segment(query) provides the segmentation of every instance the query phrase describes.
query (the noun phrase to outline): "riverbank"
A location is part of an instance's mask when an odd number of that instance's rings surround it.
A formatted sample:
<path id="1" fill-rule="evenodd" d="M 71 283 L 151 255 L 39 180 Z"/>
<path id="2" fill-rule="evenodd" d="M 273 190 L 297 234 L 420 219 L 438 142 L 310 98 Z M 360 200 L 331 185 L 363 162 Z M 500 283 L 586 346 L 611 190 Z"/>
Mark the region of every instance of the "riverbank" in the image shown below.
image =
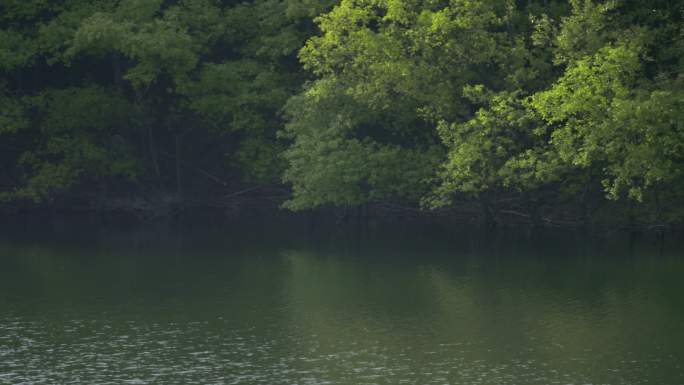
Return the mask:
<path id="1" fill-rule="evenodd" d="M 294 212 L 281 208 L 275 201 L 251 200 L 238 204 L 222 206 L 163 202 L 157 205 L 122 206 L 116 209 L 98 210 L 88 207 L 67 207 L 41 206 L 0 209 L 0 222 L 3 228 L 22 228 L 28 231 L 35 227 L 49 227 L 58 232 L 64 229 L 81 226 L 106 229 L 111 228 L 174 228 L 179 229 L 211 227 L 251 226 L 256 233 L 278 226 L 296 229 L 301 232 L 365 232 L 380 228 L 419 227 L 441 231 L 454 232 L 475 230 L 494 234 L 513 230 L 533 235 L 553 231 L 573 232 L 598 237 L 611 237 L 618 234 L 655 240 L 684 238 L 684 226 L 677 223 L 640 222 L 624 220 L 615 221 L 617 208 L 606 208 L 607 215 L 597 216 L 591 221 L 585 222 L 553 216 L 547 219 L 540 225 L 531 221 L 528 215 L 503 209 L 495 217 L 495 223 L 489 223 L 476 205 L 464 205 L 458 208 L 436 212 L 423 210 L 394 203 L 380 203 L 353 208 L 328 207 L 298 212 Z M 625 214 L 621 218 L 630 217 Z"/>

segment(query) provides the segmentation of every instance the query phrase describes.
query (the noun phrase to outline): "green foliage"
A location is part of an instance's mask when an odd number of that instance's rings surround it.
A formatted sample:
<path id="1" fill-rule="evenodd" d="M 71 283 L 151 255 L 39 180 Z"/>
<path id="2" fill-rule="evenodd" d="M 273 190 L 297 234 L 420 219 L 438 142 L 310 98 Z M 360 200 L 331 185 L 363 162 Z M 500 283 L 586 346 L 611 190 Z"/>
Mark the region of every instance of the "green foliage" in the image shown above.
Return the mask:
<path id="1" fill-rule="evenodd" d="M 283 147 L 275 136 L 283 123 L 278 112 L 305 79 L 295 61 L 296 52 L 314 31 L 310 19 L 331 5 L 332 1 L 319 2 L 264 0 L 244 3 L 209 0 L 125 0 L 116 2 L 75 0 L 54 2 L 35 0 L 21 2 L 8 0 L 0 3 L 0 121 L 0 133 L 12 139 L 12 150 L 2 157 L 13 177 L 13 190 L 2 195 L 39 201 L 76 187 L 87 191 L 86 183 L 98 184 L 113 180 L 139 181 L 157 186 L 181 186 L 180 174 L 195 175 L 195 164 L 216 174 L 232 175 L 237 170 L 243 181 L 276 182 L 283 168 L 280 156 Z"/>
<path id="2" fill-rule="evenodd" d="M 31 46 L 31 42 L 22 34 L 16 31 L 10 30 L 0 30 L 0 71 L 10 71 L 28 64 L 32 60 L 34 53 Z"/>
<path id="3" fill-rule="evenodd" d="M 74 36 L 71 46 L 67 52 L 67 57 L 72 57 L 82 52 L 100 54 L 114 51 L 119 52 L 136 63 L 125 73 L 125 79 L 129 81 L 137 88 L 149 86 L 165 73 L 177 82 L 183 82 L 199 61 L 197 55 L 198 48 L 187 31 L 187 26 L 178 23 L 176 19 L 155 17 L 160 10 L 160 2 L 128 1 L 121 4 L 114 13 L 97 12 L 83 21 Z"/>
<path id="4" fill-rule="evenodd" d="M 648 193 L 682 181 L 682 78 L 681 8 L 658 2 L 652 6 L 626 1 L 573 0 L 569 2 L 447 1 L 364 1 L 343 1 L 330 12 L 316 19 L 323 34 L 310 39 L 299 53 L 303 66 L 317 77 L 302 94 L 290 100 L 286 108 L 289 122 L 283 135 L 293 141 L 285 155 L 288 165 L 283 179 L 293 186 L 294 197 L 286 206 L 299 209 L 327 204 L 357 204 L 371 200 L 403 197 L 421 201 L 429 207 L 449 206 L 454 196 L 493 196 L 504 192 L 522 194 L 526 199 L 550 191 L 584 197 L 593 180 L 601 180 L 605 192 L 614 200 L 625 194 L 640 202 Z M 405 164 L 371 161 L 375 154 L 396 154 Z M 402 169 L 404 185 L 389 177 L 372 179 L 370 175 L 391 175 L 396 168 Z"/>
<path id="5" fill-rule="evenodd" d="M 290 102 L 286 109 L 291 117 L 285 135 L 295 142 L 285 155 L 290 167 L 283 179 L 293 185 L 294 197 L 289 206 L 300 208 L 325 204 L 351 204 L 394 197 L 415 201 L 429 191 L 429 182 L 443 152 L 439 145 L 439 137 L 433 128 L 439 120 L 462 117 L 469 107 L 460 92 L 471 76 L 500 56 L 495 47 L 500 38 L 497 29 L 502 27 L 508 18 L 507 9 L 498 2 L 454 2 L 446 7 L 431 1 L 409 3 L 396 1 L 343 1 L 330 12 L 317 19 L 322 35 L 309 40 L 299 54 L 303 65 L 319 77 L 304 93 Z"/>
<path id="6" fill-rule="evenodd" d="M 684 78 L 684 8 L 679 2 L 616 0 L 324 0 L 259 0 L 247 2 L 210 0 L 0 1 L 0 123 L 3 199 L 26 198 L 39 201 L 76 191 L 93 191 L 108 184 L 181 193 L 183 186 L 210 191 L 208 184 L 198 184 L 197 175 L 209 175 L 212 183 L 287 183 L 294 193 L 284 207 L 299 210 L 327 205 L 353 205 L 386 200 L 399 200 L 428 208 L 449 207 L 456 200 L 477 199 L 487 206 L 504 196 L 519 209 L 544 199 L 559 205 L 571 203 L 588 213 L 604 196 L 657 213 L 653 218 L 676 219 L 684 180 Z"/>
<path id="7" fill-rule="evenodd" d="M 337 205 L 356 205 L 366 202 L 391 197 L 399 197 L 416 201 L 426 189 L 426 183 L 439 158 L 439 149 L 423 146 L 412 148 L 390 143 L 383 143 L 369 138 L 359 139 L 350 135 L 357 125 L 372 124 L 367 119 L 373 115 L 366 112 L 347 96 L 339 95 L 332 99 L 330 94 L 317 95 L 313 93 L 325 88 L 325 82 L 319 82 L 317 88 L 310 89 L 307 94 L 290 100 L 287 110 L 298 117 L 287 126 L 284 136 L 294 140 L 293 145 L 284 154 L 288 166 L 283 179 L 293 185 L 294 197 L 284 205 L 288 208 L 298 210 L 330 204 Z M 328 109 L 339 110 L 336 116 L 330 115 Z M 346 104 L 346 111 L 339 111 L 340 104 Z M 326 90 L 334 95 L 335 90 Z"/>
<path id="8" fill-rule="evenodd" d="M 33 148 L 22 155 L 20 161 L 21 166 L 27 169 L 25 185 L 16 190 L 16 196 L 20 198 L 28 198 L 38 201 L 49 198 L 53 191 L 65 190 L 84 179 L 96 180 L 108 177 L 121 177 L 133 180 L 140 171 L 140 166 L 131 153 L 131 149 L 124 140 L 125 133 L 119 131 L 130 118 L 131 106 L 119 96 L 108 94 L 105 90 L 94 87 L 47 91 L 33 99 L 32 103 L 40 118 L 40 134 L 43 139 Z"/>
<path id="9" fill-rule="evenodd" d="M 610 12 L 617 8 L 619 2 L 612 0 L 597 2 L 593 0 L 571 0 L 572 13 L 563 19 L 560 31 L 556 38 L 556 63 L 568 63 L 582 58 L 586 55 L 592 55 L 607 44 L 610 40 L 612 34 L 616 32 L 610 30 Z"/>
<path id="10" fill-rule="evenodd" d="M 475 195 L 493 188 L 514 186 L 519 188 L 531 187 L 524 182 L 517 171 L 521 165 L 515 161 L 536 144 L 534 132 L 535 124 L 540 123 L 527 112 L 517 94 L 504 92 L 494 95 L 485 96 L 481 94 L 482 87 L 475 88 L 480 91 L 466 90 L 467 95 L 484 97 L 488 99 L 485 106 L 477 111 L 472 119 L 464 122 L 448 124 L 443 121 L 438 127 L 442 140 L 449 147 L 449 152 L 440 174 L 443 184 L 438 188 L 443 204 L 448 202 L 447 196 L 454 191 Z"/>
<path id="11" fill-rule="evenodd" d="M 681 153 L 683 136 L 682 123 L 682 109 L 681 74 L 674 78 L 665 72 L 653 78 L 648 76 L 646 69 L 654 59 L 649 57 L 655 32 L 643 28 L 624 31 L 616 42 L 607 44 L 592 54 L 570 62 L 565 72 L 551 88 L 534 96 L 529 105 L 548 123 L 555 127 L 551 141 L 561 160 L 575 167 L 584 168 L 598 168 L 602 171 L 605 190 L 610 198 L 617 199 L 625 192 L 632 199 L 642 201 L 646 190 L 678 180 L 682 177 L 682 160 Z"/>
<path id="12" fill-rule="evenodd" d="M 15 133 L 19 130 L 26 128 L 29 124 L 26 114 L 26 107 L 22 100 L 11 96 L 11 94 L 7 93 L 6 87 L 0 82 L 0 138 L 2 134 Z"/>
<path id="13" fill-rule="evenodd" d="M 576 166 L 584 168 L 601 165 L 605 173 L 603 183 L 610 197 L 618 198 L 625 189 L 631 199 L 642 200 L 644 189 L 660 183 L 676 180 L 682 176 L 681 164 L 684 135 L 682 127 L 682 104 L 681 79 L 667 84 L 639 84 L 642 59 L 638 48 L 621 45 L 602 49 L 596 55 L 575 62 L 551 89 L 535 96 L 531 104 L 548 123 L 557 125 L 552 141 L 561 159 Z"/>

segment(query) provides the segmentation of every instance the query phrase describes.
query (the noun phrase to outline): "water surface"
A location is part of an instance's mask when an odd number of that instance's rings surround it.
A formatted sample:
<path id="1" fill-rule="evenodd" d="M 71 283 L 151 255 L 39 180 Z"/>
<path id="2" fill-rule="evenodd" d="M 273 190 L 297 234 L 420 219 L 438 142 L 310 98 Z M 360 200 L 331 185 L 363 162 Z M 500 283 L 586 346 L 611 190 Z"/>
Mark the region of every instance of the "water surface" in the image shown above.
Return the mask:
<path id="1" fill-rule="evenodd" d="M 149 384 L 617 384 L 684 384 L 684 254 L 677 245 L 660 245 L 647 238 L 634 242 L 621 238 L 589 239 L 571 232 L 530 234 L 501 231 L 497 234 L 420 225 L 375 226 L 361 232 L 334 228 L 310 233 L 305 227 L 252 225 L 218 227 L 117 229 L 62 225 L 5 232 L 0 243 L 0 384 Z"/>

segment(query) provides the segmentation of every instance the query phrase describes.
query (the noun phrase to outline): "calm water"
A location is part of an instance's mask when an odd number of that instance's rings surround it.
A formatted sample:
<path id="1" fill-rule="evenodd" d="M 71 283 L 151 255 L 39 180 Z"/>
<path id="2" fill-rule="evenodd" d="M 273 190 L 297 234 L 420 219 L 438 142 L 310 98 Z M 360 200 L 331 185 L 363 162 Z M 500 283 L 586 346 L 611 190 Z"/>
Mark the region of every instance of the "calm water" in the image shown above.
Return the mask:
<path id="1" fill-rule="evenodd" d="M 651 240 L 589 239 L 569 233 L 483 235 L 475 231 L 457 231 L 434 226 L 379 226 L 363 232 L 318 229 L 315 235 L 295 226 L 264 226 L 255 224 L 237 227 L 205 228 L 98 229 L 93 226 L 48 226 L 41 230 L 30 228 L 32 236 L 18 230 L 4 231 L 0 241 L 0 384 L 200 384 L 684 384 L 684 253 L 679 245 L 655 245 Z"/>

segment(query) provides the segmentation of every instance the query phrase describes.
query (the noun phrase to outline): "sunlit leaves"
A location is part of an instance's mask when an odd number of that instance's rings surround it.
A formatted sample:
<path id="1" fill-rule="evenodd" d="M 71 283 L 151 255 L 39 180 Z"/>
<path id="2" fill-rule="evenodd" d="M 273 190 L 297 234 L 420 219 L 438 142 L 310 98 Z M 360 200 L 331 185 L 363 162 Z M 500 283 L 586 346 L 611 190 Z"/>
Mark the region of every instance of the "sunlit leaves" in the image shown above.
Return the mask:
<path id="1" fill-rule="evenodd" d="M 456 119 L 468 114 L 467 101 L 462 98 L 461 89 L 482 66 L 492 65 L 501 54 L 496 49 L 502 35 L 497 30 L 506 24 L 509 16 L 506 3 L 496 2 L 375 1 L 343 1 L 330 12 L 316 19 L 323 34 L 309 40 L 299 54 L 304 67 L 320 77 L 303 94 L 291 100 L 286 110 L 291 118 L 286 133 L 295 143 L 284 153 L 290 165 L 284 180 L 293 185 L 295 196 L 292 201 L 297 208 L 326 204 L 352 204 L 364 201 L 396 197 L 416 202 L 427 191 L 443 152 L 435 127 L 439 120 Z M 329 155 L 314 148 L 319 141 L 321 146 L 334 145 L 334 150 Z M 336 180 L 353 181 L 338 189 Z M 341 179 L 334 177 L 335 173 L 353 173 Z M 359 170 L 349 171 L 343 168 L 359 166 Z M 307 170 L 305 164 L 321 165 Z M 397 170 L 401 170 L 402 178 L 395 177 Z M 338 160 L 329 163 L 331 156 Z"/>
<path id="2" fill-rule="evenodd" d="M 617 199 L 625 190 L 632 199 L 643 200 L 643 189 L 665 181 L 677 179 L 681 174 L 681 154 L 683 135 L 681 122 L 682 112 L 682 93 L 671 85 L 642 79 L 644 58 L 640 46 L 626 43 L 603 48 L 594 55 L 574 62 L 552 88 L 533 97 L 531 105 L 547 122 L 557 127 L 552 136 L 552 142 L 562 160 L 580 167 L 602 167 L 605 174 L 604 185 L 609 196 Z"/>

